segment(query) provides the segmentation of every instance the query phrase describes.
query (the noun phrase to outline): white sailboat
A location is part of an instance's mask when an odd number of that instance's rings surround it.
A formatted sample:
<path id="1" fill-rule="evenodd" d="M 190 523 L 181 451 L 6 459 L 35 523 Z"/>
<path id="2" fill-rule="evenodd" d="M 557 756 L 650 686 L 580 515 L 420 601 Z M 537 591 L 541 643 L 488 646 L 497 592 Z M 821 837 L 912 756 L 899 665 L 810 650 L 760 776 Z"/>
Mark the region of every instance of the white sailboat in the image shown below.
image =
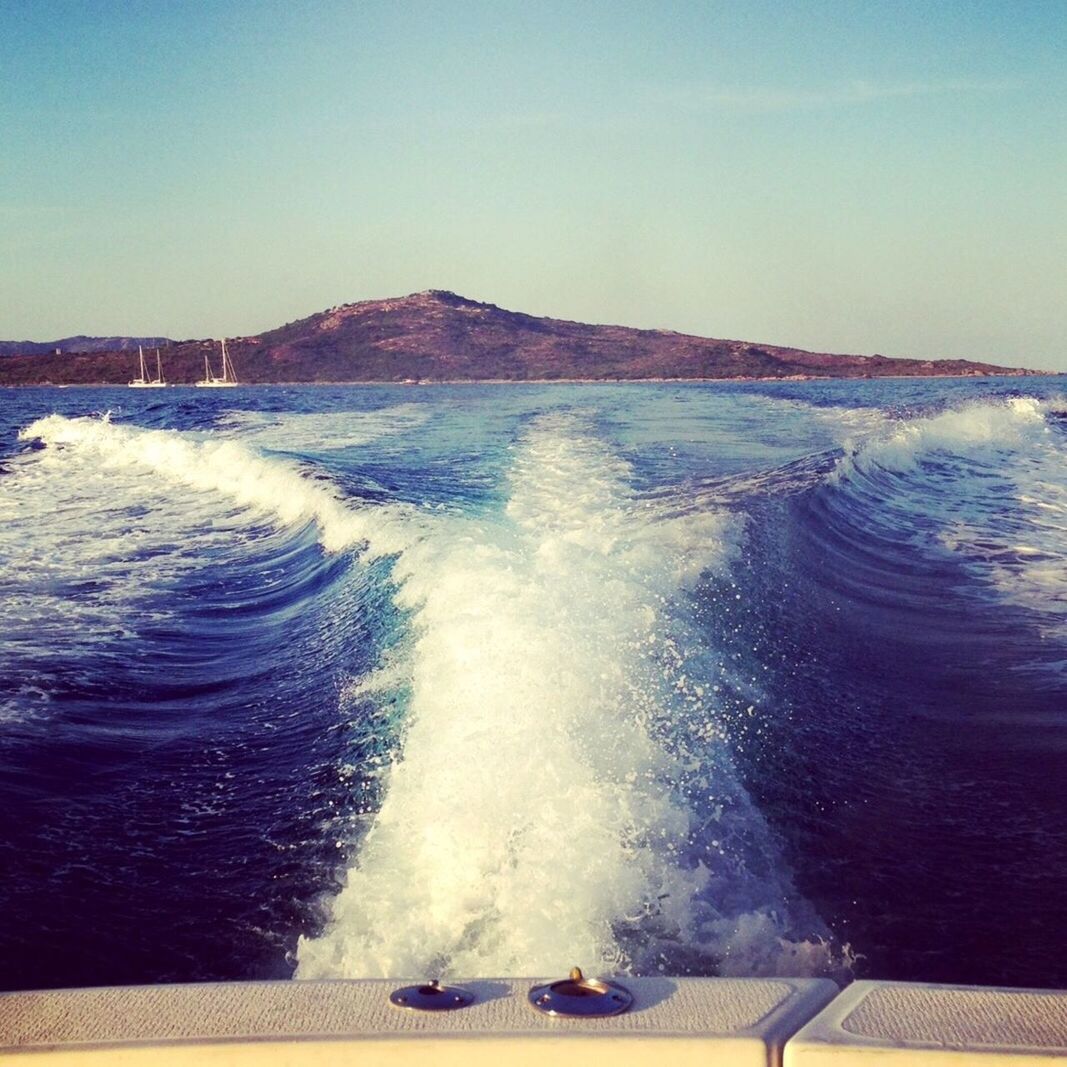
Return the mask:
<path id="1" fill-rule="evenodd" d="M 205 353 L 205 375 L 204 379 L 195 383 L 196 387 L 232 387 L 238 385 L 231 361 L 228 356 L 225 339 L 222 339 L 222 377 L 217 377 L 212 374 L 208 355 Z"/>
<path id="2" fill-rule="evenodd" d="M 144 358 L 143 347 L 139 345 L 139 377 L 129 382 L 127 387 L 136 388 L 162 388 L 167 386 L 163 378 L 159 349 L 156 350 L 157 360 L 157 375 L 155 379 L 149 379 Z"/>

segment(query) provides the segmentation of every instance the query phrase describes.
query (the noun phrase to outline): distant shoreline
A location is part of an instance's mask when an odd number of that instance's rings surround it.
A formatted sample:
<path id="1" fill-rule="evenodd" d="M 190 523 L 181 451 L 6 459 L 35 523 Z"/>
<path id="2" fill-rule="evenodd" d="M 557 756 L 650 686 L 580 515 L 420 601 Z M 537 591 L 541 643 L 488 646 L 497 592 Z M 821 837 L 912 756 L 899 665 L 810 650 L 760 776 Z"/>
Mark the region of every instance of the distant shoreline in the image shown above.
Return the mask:
<path id="1" fill-rule="evenodd" d="M 361 380 L 326 382 L 261 382 L 237 383 L 233 388 L 287 388 L 306 387 L 317 388 L 369 386 L 374 387 L 409 388 L 452 386 L 508 385 L 513 386 L 673 384 L 741 383 L 746 384 L 825 382 L 860 382 L 944 379 L 983 381 L 1006 378 L 1013 379 L 1067 376 L 1067 372 L 1027 370 L 997 374 L 913 374 L 854 376 L 837 376 L 709 377 L 602 379 L 584 378 L 524 379 L 477 379 L 431 380 L 412 382 L 389 380 Z M 0 389 L 128 389 L 128 384 L 106 382 L 52 383 L 4 383 Z M 168 383 L 166 389 L 195 389 L 195 383 Z"/>

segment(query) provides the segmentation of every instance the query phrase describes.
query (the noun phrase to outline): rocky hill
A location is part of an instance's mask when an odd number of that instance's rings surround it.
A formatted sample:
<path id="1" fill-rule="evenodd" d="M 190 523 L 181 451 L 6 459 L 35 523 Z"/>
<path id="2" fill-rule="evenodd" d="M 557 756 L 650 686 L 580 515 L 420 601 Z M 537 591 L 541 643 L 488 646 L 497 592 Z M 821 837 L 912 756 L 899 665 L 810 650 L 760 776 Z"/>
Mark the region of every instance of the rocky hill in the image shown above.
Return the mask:
<path id="1" fill-rule="evenodd" d="M 698 337 L 673 332 L 588 324 L 530 316 L 433 289 L 404 297 L 342 305 L 256 336 L 235 338 L 227 342 L 239 379 L 245 383 L 311 383 L 387 381 L 563 380 L 570 379 L 608 380 L 922 376 L 1024 374 L 1037 372 L 960 360 L 893 359 L 879 355 L 837 355 L 749 342 Z M 124 383 L 136 374 L 136 357 L 126 350 L 93 353 L 13 356 L 0 360 L 0 385 Z M 165 376 L 170 383 L 192 383 L 203 376 L 205 354 L 218 371 L 218 342 L 201 340 L 169 343 L 161 347 Z"/>

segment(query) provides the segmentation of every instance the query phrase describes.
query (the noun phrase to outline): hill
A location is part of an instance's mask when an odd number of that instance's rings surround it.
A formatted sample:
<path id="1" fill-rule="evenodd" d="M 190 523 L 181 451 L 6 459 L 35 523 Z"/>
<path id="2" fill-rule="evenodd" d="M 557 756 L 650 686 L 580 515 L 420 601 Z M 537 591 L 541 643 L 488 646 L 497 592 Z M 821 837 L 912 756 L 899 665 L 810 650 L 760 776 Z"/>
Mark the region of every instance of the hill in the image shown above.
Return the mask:
<path id="1" fill-rule="evenodd" d="M 613 380 L 982 375 L 1038 373 L 963 360 L 922 360 L 809 352 L 801 349 L 607 325 L 593 325 L 527 315 L 434 289 L 404 297 L 342 305 L 256 336 L 235 338 L 227 343 L 240 380 L 245 383 L 310 383 L 390 381 L 564 380 L 568 379 Z M 136 374 L 136 359 L 126 350 L 93 353 L 12 356 L 0 361 L 0 384 L 123 384 Z M 198 340 L 171 343 L 161 349 L 167 381 L 177 384 L 194 382 L 203 376 L 205 354 L 218 364 L 218 342 Z"/>
<path id="2" fill-rule="evenodd" d="M 80 335 L 47 342 L 9 341 L 0 341 L 0 356 L 32 355 L 83 352 L 128 351 L 142 345 L 146 347 L 160 347 L 174 343 L 167 338 L 161 337 L 91 337 Z"/>

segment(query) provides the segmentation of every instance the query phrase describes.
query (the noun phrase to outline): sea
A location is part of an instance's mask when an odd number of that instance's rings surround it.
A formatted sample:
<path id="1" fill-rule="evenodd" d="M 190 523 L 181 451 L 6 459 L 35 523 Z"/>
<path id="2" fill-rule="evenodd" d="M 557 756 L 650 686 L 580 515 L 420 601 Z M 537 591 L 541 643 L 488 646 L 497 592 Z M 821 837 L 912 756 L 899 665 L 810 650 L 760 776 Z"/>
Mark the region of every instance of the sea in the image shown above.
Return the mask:
<path id="1" fill-rule="evenodd" d="M 0 392 L 0 988 L 16 989 L 228 979 L 525 976 L 565 974 L 799 975 L 1067 988 L 1067 381 L 1065 377 L 782 382 L 244 387 L 225 389 L 27 388 Z"/>

